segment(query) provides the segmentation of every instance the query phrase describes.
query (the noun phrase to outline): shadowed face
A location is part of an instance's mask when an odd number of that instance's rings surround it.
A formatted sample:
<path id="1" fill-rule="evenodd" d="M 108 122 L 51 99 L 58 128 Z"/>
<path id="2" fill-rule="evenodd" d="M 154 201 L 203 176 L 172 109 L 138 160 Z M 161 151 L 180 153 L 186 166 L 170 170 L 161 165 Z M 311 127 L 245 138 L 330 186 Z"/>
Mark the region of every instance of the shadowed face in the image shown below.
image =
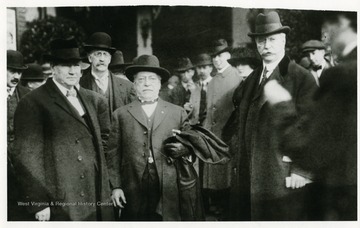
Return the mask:
<path id="1" fill-rule="evenodd" d="M 272 63 L 277 61 L 282 57 L 285 52 L 285 47 L 286 41 L 285 34 L 283 33 L 278 33 L 280 34 L 276 34 L 265 36 L 259 36 L 255 38 L 257 49 L 262 59 L 265 63 Z"/>
<path id="2" fill-rule="evenodd" d="M 197 75 L 202 79 L 200 80 L 205 80 L 209 77 L 211 77 L 211 73 L 213 69 L 213 66 L 211 65 L 206 65 L 204 66 L 197 66 L 196 69 Z"/>
<path id="3" fill-rule="evenodd" d="M 60 64 L 54 65 L 52 66 L 53 74 L 54 79 L 60 84 L 62 85 L 66 88 L 70 90 L 73 86 L 77 85 L 81 76 L 81 70 L 80 63 L 62 63 L 64 64 Z"/>
<path id="4" fill-rule="evenodd" d="M 188 69 L 188 70 L 180 72 L 179 73 L 180 77 L 182 82 L 187 83 L 191 81 L 192 81 L 192 77 L 194 76 L 195 72 L 193 69 Z"/>
<path id="5" fill-rule="evenodd" d="M 220 70 L 226 67 L 228 64 L 227 60 L 231 58 L 231 56 L 229 52 L 225 52 L 221 53 L 217 55 L 212 57 L 212 60 L 214 65 L 217 70 Z"/>
<path id="6" fill-rule="evenodd" d="M 7 87 L 11 88 L 16 87 L 20 80 L 22 74 L 22 70 L 18 70 L 10 68 L 7 68 Z"/>
<path id="7" fill-rule="evenodd" d="M 319 50 L 321 49 L 315 49 L 317 50 L 310 51 L 307 53 L 307 57 L 308 55 L 310 61 L 313 66 L 318 66 L 322 65 L 323 62 L 325 57 L 325 50 L 323 49 Z"/>
<path id="8" fill-rule="evenodd" d="M 148 101 L 154 100 L 154 99 L 158 98 L 159 93 L 161 86 L 161 77 L 155 73 L 146 71 L 141 71 L 134 75 L 134 84 L 137 95 L 141 100 Z"/>
<path id="9" fill-rule="evenodd" d="M 251 66 L 247 64 L 238 64 L 236 67 L 240 75 L 240 76 L 245 77 L 249 76 L 253 71 L 253 68 L 249 67 Z"/>

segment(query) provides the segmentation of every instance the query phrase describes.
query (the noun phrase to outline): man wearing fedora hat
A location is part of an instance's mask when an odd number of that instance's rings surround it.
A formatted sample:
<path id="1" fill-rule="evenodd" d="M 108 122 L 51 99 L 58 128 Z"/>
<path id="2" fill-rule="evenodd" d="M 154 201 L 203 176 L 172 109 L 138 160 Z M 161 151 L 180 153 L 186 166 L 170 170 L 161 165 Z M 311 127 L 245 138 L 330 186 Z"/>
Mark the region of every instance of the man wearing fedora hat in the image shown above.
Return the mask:
<path id="1" fill-rule="evenodd" d="M 192 79 L 195 73 L 194 67 L 191 61 L 188 57 L 177 58 L 177 65 L 175 69 L 174 68 L 175 73 L 179 76 L 180 80 L 180 82 L 175 88 L 171 90 L 169 102 L 179 106 L 184 107 L 185 104 L 189 102 L 192 91 L 196 88 L 196 86 Z"/>
<path id="2" fill-rule="evenodd" d="M 133 63 L 125 63 L 124 60 L 123 53 L 119 50 L 117 50 L 113 55 L 111 59 L 111 61 L 109 65 L 109 69 L 113 74 L 114 75 L 126 80 L 130 80 L 126 77 L 125 72 L 125 68 L 131 65 Z"/>
<path id="3" fill-rule="evenodd" d="M 232 101 L 232 96 L 235 89 L 242 80 L 237 70 L 229 64 L 227 60 L 231 58 L 231 48 L 225 39 L 218 39 L 213 42 L 210 52 L 213 64 L 215 68 L 214 75 L 212 79 L 207 86 L 206 103 L 207 101 L 206 112 L 206 116 L 203 122 L 203 126 L 207 129 L 213 132 L 216 136 L 221 137 L 221 133 L 226 122 L 234 109 Z M 210 205 L 211 209 L 214 208 L 214 212 L 220 217 L 224 217 L 227 213 L 228 190 L 230 186 L 230 168 L 229 163 L 225 164 L 204 164 L 201 171 L 203 175 L 202 176 L 204 193 L 211 192 L 210 199 L 215 205 Z M 205 193 L 204 199 L 208 198 Z"/>
<path id="4" fill-rule="evenodd" d="M 236 220 L 303 220 L 305 212 L 304 185 L 310 181 L 311 173 L 298 167 L 298 163 L 291 161 L 295 155 L 281 147 L 279 143 L 283 132 L 278 133 L 275 126 L 290 125 L 296 122 L 293 118 L 281 119 L 278 123 L 273 120 L 287 110 L 274 108 L 264 95 L 264 86 L 268 81 L 276 82 L 284 87 L 294 99 L 292 105 L 297 109 L 296 119 L 305 118 L 309 109 L 311 97 L 316 89 L 315 81 L 309 72 L 292 61 L 285 54 L 286 35 L 291 29 L 287 26 L 282 26 L 279 15 L 274 11 L 267 14 L 259 14 L 256 19 L 255 32 L 248 35 L 255 39 L 258 51 L 262 59 L 262 66 L 258 68 L 242 83 L 234 96 L 234 103 L 236 107 L 234 121 L 228 125 L 233 127 L 235 131 L 235 141 L 240 142 L 234 150 L 234 164 L 231 197 L 231 219 Z M 278 91 L 270 89 L 271 94 Z"/>
<path id="5" fill-rule="evenodd" d="M 30 91 L 26 88 L 18 84 L 23 72 L 27 67 L 24 63 L 23 59 L 23 55 L 18 51 L 11 50 L 7 50 L 7 142 L 8 162 L 7 166 L 8 174 L 8 186 L 7 184 L 8 192 L 8 221 L 15 221 L 24 220 L 28 219 L 26 212 L 22 206 L 18 206 L 17 202 L 21 194 L 19 190 L 18 176 L 15 173 L 13 169 L 12 162 L 9 156 L 13 149 L 14 137 L 14 114 L 18 104 L 21 98 Z"/>
<path id="6" fill-rule="evenodd" d="M 108 68 L 111 61 L 112 57 L 116 50 L 112 45 L 111 37 L 107 33 L 101 32 L 97 32 L 91 35 L 84 47 L 88 54 L 88 59 L 92 66 L 87 70 L 86 70 L 80 80 L 80 85 L 85 88 L 98 92 L 107 98 L 110 114 L 118 108 L 131 102 L 135 97 L 135 92 L 133 89 L 133 85 L 127 80 L 114 76 L 112 72 Z"/>
<path id="7" fill-rule="evenodd" d="M 309 69 L 312 75 L 313 75 L 317 85 L 320 86 L 319 83 L 319 79 L 324 71 L 325 70 L 333 66 L 332 65 L 325 57 L 326 53 L 326 48 L 324 44 L 320 41 L 316 40 L 310 40 L 306 42 L 301 45 L 302 55 L 307 56 L 310 62 L 310 67 Z"/>
<path id="8" fill-rule="evenodd" d="M 19 102 L 14 118 L 15 130 L 14 152 L 10 155 L 14 162 L 15 171 L 19 176 L 24 197 L 20 201 L 24 202 L 24 207 L 31 213 L 34 219 L 41 221 L 60 221 L 111 220 L 113 216 L 113 210 L 110 198 L 110 189 L 103 147 L 103 140 L 108 136 L 110 123 L 107 104 L 105 100 L 101 95 L 77 86 L 81 75 L 80 56 L 76 41 L 72 39 L 56 39 L 51 41 L 50 45 L 51 51 L 47 57 L 50 62 L 53 73 L 53 78 L 48 80 L 45 84 L 30 93 Z"/>
<path id="9" fill-rule="evenodd" d="M 206 53 L 203 53 L 196 56 L 195 61 L 195 68 L 196 72 L 199 77 L 199 81 L 196 83 L 196 87 L 191 94 L 190 101 L 185 105 L 185 109 L 190 111 L 189 116 L 189 120 L 192 125 L 198 124 L 202 124 L 206 116 L 206 99 L 207 87 L 212 78 L 211 73 L 213 70 L 213 66 L 211 56 Z"/>
<path id="10" fill-rule="evenodd" d="M 152 55 L 143 55 L 136 58 L 133 65 L 128 67 L 125 72 L 127 76 L 134 84 L 138 99 L 131 103 L 118 109 L 114 113 L 112 127 L 109 140 L 109 148 L 107 152 L 107 159 L 111 185 L 113 189 L 112 198 L 115 205 L 121 208 L 121 214 L 122 220 L 148 220 L 180 221 L 182 218 L 180 212 L 180 201 L 176 170 L 167 154 L 169 151 L 173 159 L 189 154 L 189 150 L 180 143 L 172 143 L 163 145 L 165 140 L 188 124 L 186 111 L 180 107 L 162 100 L 159 96 L 159 92 L 161 85 L 161 80 L 167 80 L 170 76 L 169 72 L 160 66 L 158 58 Z"/>
<path id="11" fill-rule="evenodd" d="M 22 85 L 30 90 L 33 90 L 39 87 L 45 83 L 47 78 L 45 74 L 44 74 L 41 66 L 37 64 L 33 63 L 35 64 L 28 64 L 28 69 L 26 69 L 23 73 L 21 80 L 21 83 Z"/>

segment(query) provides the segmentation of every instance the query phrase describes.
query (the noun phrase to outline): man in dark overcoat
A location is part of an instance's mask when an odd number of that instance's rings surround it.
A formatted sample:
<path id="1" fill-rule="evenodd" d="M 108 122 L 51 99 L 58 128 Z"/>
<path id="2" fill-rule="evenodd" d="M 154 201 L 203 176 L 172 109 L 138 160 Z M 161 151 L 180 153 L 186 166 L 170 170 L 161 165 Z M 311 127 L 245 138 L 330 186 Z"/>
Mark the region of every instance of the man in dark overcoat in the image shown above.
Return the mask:
<path id="1" fill-rule="evenodd" d="M 181 143 L 168 144 L 164 145 L 164 141 L 188 124 L 186 111 L 180 107 L 162 100 L 158 97 L 161 84 L 161 80 L 167 80 L 170 75 L 168 71 L 160 66 L 159 61 L 156 56 L 148 55 L 142 55 L 134 60 L 134 64 L 126 69 L 126 75 L 134 83 L 138 98 L 136 101 L 118 109 L 114 112 L 111 132 L 109 140 L 109 149 L 106 155 L 112 188 L 112 197 L 114 204 L 121 207 L 121 220 L 152 221 L 181 221 L 179 193 L 177 182 L 177 173 L 174 165 L 168 155 L 169 150 L 177 157 L 188 154 L 188 149 Z M 163 149 L 167 146 L 168 150 Z"/>
<path id="2" fill-rule="evenodd" d="M 20 52 L 12 50 L 7 50 L 7 140 L 8 162 L 7 166 L 8 176 L 8 183 L 7 187 L 8 191 L 8 221 L 14 221 L 25 220 L 29 219 L 26 212 L 22 206 L 18 206 L 17 202 L 21 194 L 19 190 L 17 176 L 14 172 L 13 168 L 12 163 L 9 156 L 13 148 L 14 138 L 14 114 L 17 106 L 21 98 L 31 90 L 24 87 L 19 84 L 20 79 L 24 70 L 28 68 L 24 63 L 22 54 Z"/>
<path id="3" fill-rule="evenodd" d="M 293 104 L 296 108 L 297 118 L 301 118 L 306 115 L 311 98 L 316 87 L 315 81 L 309 72 L 292 61 L 285 54 L 286 35 L 291 29 L 287 26 L 282 26 L 279 16 L 275 11 L 267 14 L 258 14 L 256 21 L 255 32 L 248 35 L 255 38 L 258 51 L 262 59 L 262 66 L 256 69 L 240 86 L 234 95 L 236 110 L 236 117 L 233 123 L 228 125 L 236 130 L 234 141 L 238 142 L 232 150 L 234 154 L 232 181 L 231 206 L 231 220 L 299 220 L 304 219 L 304 192 L 302 188 L 309 182 L 310 174 L 305 170 L 299 169 L 296 163 L 292 162 L 292 154 L 279 149 L 279 142 L 281 135 L 276 132 L 274 120 L 279 110 L 273 110 L 263 95 L 263 87 L 268 81 L 275 80 L 286 89 L 293 98 Z M 224 129 L 225 133 L 232 129 Z"/>
<path id="4" fill-rule="evenodd" d="M 108 68 L 111 61 L 112 57 L 116 50 L 112 45 L 111 37 L 107 33 L 101 32 L 97 32 L 92 34 L 84 47 L 88 54 L 88 59 L 91 65 L 88 69 L 84 71 L 83 75 L 80 80 L 80 85 L 85 88 L 99 93 L 106 97 L 110 112 L 110 115 L 118 108 L 129 103 L 135 99 L 135 92 L 132 83 L 127 80 L 114 76 L 112 72 Z"/>
<path id="5" fill-rule="evenodd" d="M 44 85 L 31 92 L 19 102 L 14 118 L 15 128 L 15 137 L 14 150 L 11 154 L 14 164 L 16 174 L 20 177 L 21 186 L 24 196 L 22 200 L 23 205 L 38 221 L 59 221 L 111 220 L 113 216 L 113 210 L 110 195 L 110 188 L 101 135 L 108 135 L 110 122 L 106 101 L 101 95 L 77 86 L 81 75 L 79 50 L 74 39 L 65 40 L 61 39 L 51 41 L 51 53 L 48 57 L 52 64 L 53 78 L 48 80 Z"/>

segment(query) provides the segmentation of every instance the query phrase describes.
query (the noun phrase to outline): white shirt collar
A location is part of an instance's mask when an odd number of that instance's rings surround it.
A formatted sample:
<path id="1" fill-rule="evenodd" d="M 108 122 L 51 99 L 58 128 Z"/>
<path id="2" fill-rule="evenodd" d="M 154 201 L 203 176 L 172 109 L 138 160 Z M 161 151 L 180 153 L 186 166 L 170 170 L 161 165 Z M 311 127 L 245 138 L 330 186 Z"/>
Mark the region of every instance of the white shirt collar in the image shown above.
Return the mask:
<path id="1" fill-rule="evenodd" d="M 59 89 L 64 96 L 66 96 L 68 89 L 66 88 L 55 80 L 55 78 L 52 78 L 52 79 L 55 84 Z M 80 89 L 80 85 L 78 84 L 74 86 L 79 90 Z"/>
<path id="2" fill-rule="evenodd" d="M 95 79 L 104 81 L 104 80 L 108 79 L 109 75 L 109 71 L 107 71 L 107 72 L 103 77 L 99 77 L 95 72 L 91 70 L 91 73 L 92 75 Z"/>
<path id="3" fill-rule="evenodd" d="M 199 80 L 200 85 L 205 84 L 203 83 L 208 84 L 212 79 L 212 77 L 210 76 L 204 80 L 199 79 L 201 80 Z"/>
<path id="4" fill-rule="evenodd" d="M 9 93 L 8 91 L 8 95 L 12 96 L 16 88 L 16 85 L 15 87 L 11 87 Z"/>

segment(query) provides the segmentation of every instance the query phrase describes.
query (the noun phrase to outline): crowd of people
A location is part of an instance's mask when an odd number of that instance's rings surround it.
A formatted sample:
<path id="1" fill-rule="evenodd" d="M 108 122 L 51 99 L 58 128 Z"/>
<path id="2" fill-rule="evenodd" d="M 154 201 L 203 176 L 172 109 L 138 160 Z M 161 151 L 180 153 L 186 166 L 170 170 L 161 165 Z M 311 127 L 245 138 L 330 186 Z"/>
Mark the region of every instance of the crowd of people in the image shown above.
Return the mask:
<path id="1" fill-rule="evenodd" d="M 130 63 L 125 63 L 123 53 L 112 46 L 111 36 L 101 31 L 91 35 L 84 45 L 87 57 L 80 56 L 79 47 L 74 38 L 51 40 L 49 55 L 44 55 L 44 60 L 50 64 L 51 72 L 37 64 L 25 64 L 21 52 L 12 50 L 7 51 L 8 221 L 216 221 L 286 221 L 331 220 L 336 221 L 357 220 L 357 13 L 335 12 L 324 14 L 323 29 L 329 34 L 330 48 L 319 40 L 308 40 L 301 46 L 302 58 L 298 64 L 285 53 L 286 38 L 291 28 L 283 25 L 276 11 L 257 15 L 253 32 L 247 34 L 254 40 L 255 48 L 250 45 L 232 48 L 225 39 L 216 39 L 206 53 L 200 53 L 192 60 L 187 57 L 179 58 L 173 74 L 161 66 L 156 55 L 140 55 Z"/>

